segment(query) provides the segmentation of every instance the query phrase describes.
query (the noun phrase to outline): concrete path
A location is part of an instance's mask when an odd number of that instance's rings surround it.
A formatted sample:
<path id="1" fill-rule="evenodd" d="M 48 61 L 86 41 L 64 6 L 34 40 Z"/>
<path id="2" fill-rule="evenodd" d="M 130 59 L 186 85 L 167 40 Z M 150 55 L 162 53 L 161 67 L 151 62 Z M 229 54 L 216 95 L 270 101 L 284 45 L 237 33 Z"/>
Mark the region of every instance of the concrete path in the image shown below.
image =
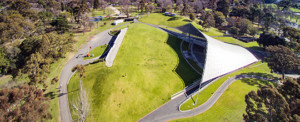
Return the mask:
<path id="1" fill-rule="evenodd" d="M 113 46 L 110 50 L 108 54 L 107 53 L 106 61 L 106 65 L 107 67 L 111 67 L 113 64 L 114 60 L 121 45 L 126 33 L 128 28 L 123 28 L 125 29 L 121 29 L 119 35 L 118 33 L 118 37 L 117 37 Z"/>
<path id="2" fill-rule="evenodd" d="M 190 117 L 200 114 L 211 108 L 219 98 L 233 82 L 239 79 L 248 78 L 253 78 L 267 80 L 273 82 L 275 82 L 271 79 L 268 79 L 266 78 L 253 75 L 249 75 L 245 74 L 244 75 L 240 75 L 233 77 L 230 78 L 223 83 L 217 90 L 206 102 L 192 110 L 188 111 L 181 111 L 179 110 L 179 106 L 187 99 L 191 97 L 184 94 L 183 94 L 172 100 L 171 100 L 146 116 L 139 120 L 141 122 L 161 122 L 176 119 Z"/>
<path id="3" fill-rule="evenodd" d="M 59 97 L 59 108 L 60 112 L 61 122 L 71 122 L 72 120 L 71 113 L 70 113 L 68 97 L 67 90 L 67 85 L 73 73 L 71 70 L 72 70 L 72 68 L 78 64 L 82 64 L 84 65 L 92 62 L 99 59 L 96 58 L 88 60 L 83 60 L 84 57 L 87 53 L 91 45 L 92 49 L 102 45 L 109 44 L 112 38 L 108 33 L 111 29 L 108 30 L 104 31 L 96 35 L 81 49 L 76 53 L 74 57 L 70 59 L 64 67 L 60 75 L 60 84 L 62 87 L 60 88 Z M 125 24 L 114 27 L 115 28 L 122 26 Z"/>

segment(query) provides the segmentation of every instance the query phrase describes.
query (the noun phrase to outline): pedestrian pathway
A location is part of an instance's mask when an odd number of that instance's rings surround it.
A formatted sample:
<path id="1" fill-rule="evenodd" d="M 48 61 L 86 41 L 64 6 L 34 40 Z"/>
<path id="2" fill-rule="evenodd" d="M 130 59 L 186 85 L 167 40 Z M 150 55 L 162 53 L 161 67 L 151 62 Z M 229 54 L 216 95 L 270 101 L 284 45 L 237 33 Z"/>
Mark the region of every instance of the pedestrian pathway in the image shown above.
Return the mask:
<path id="1" fill-rule="evenodd" d="M 125 29 L 121 29 L 119 34 L 118 35 L 118 36 L 115 42 L 107 55 L 106 60 L 106 65 L 107 67 L 111 67 L 113 64 L 114 60 L 121 45 L 126 33 L 128 28 L 123 28 Z"/>

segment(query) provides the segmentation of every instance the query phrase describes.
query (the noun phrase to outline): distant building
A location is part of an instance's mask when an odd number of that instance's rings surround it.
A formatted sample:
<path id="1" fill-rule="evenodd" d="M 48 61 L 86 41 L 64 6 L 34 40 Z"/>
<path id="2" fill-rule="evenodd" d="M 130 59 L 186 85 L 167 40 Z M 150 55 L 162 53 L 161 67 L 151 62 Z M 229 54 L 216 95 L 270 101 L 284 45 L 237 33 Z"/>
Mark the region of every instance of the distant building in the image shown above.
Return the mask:
<path id="1" fill-rule="evenodd" d="M 120 20 L 115 20 L 112 24 L 112 25 L 116 25 L 120 23 L 123 23 L 125 21 L 122 19 L 118 19 Z"/>

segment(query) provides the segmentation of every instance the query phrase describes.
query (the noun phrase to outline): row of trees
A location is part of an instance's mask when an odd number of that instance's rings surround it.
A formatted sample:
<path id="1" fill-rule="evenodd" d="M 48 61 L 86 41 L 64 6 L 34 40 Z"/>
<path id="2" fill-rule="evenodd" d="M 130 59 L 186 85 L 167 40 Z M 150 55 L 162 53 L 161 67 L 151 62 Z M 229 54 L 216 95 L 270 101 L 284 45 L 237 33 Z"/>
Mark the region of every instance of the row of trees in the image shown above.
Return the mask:
<path id="1" fill-rule="evenodd" d="M 258 89 L 256 92 L 254 91 L 249 92 L 245 97 L 245 101 L 247 105 L 246 108 L 246 112 L 243 116 L 246 121 L 270 121 L 268 122 L 277 121 L 299 121 L 300 119 L 299 113 L 300 99 L 299 95 L 300 93 L 300 79 L 298 78 L 297 80 L 293 79 L 287 79 L 287 81 L 283 83 L 283 85 L 276 88 L 270 85 L 268 86 L 264 86 Z"/>

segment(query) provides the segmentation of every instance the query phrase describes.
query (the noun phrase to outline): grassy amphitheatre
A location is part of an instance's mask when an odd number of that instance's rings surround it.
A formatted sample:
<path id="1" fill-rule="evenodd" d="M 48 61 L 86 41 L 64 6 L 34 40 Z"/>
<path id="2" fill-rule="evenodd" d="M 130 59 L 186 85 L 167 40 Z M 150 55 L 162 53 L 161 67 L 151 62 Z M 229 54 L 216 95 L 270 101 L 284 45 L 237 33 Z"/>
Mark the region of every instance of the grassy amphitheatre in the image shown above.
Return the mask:
<path id="1" fill-rule="evenodd" d="M 170 36 L 162 31 L 146 25 L 141 24 L 137 24 L 129 28 L 112 67 L 109 68 L 105 66 L 105 62 L 100 62 L 86 66 L 86 78 L 83 79 L 84 86 L 89 92 L 89 99 L 91 102 L 91 109 L 87 121 L 136 121 L 160 106 L 164 103 L 170 100 L 171 95 L 183 89 L 184 87 L 200 77 L 184 60 L 180 52 L 180 45 L 181 41 L 174 37 Z M 71 104 L 78 92 L 78 88 L 79 78 L 76 73 L 71 79 L 68 86 L 69 98 Z M 70 105 L 71 111 L 72 113 L 72 108 Z"/>
<path id="2" fill-rule="evenodd" d="M 204 121 L 232 120 L 241 121 L 242 119 L 242 114 L 245 108 L 244 98 L 245 94 L 252 90 L 257 89 L 257 85 L 248 85 L 251 83 L 240 82 L 242 81 L 237 81 L 230 86 L 213 107 L 209 110 L 201 114 L 196 116 L 197 120 Z M 263 76 L 270 73 L 270 69 L 268 67 L 266 63 L 258 62 L 247 67 L 227 75 L 219 79 L 215 82 L 199 93 L 199 97 L 197 105 L 198 106 L 202 104 L 208 100 L 211 96 L 222 84 L 225 81 L 230 77 L 244 73 L 255 73 L 259 75 Z M 258 47 L 258 44 L 255 42 L 245 43 L 235 39 L 231 37 L 213 37 L 219 40 L 225 42 L 235 44 L 246 47 Z M 155 18 L 164 18 L 165 22 L 156 21 L 155 19 L 151 20 L 150 16 L 147 21 L 146 18 L 141 19 L 140 21 L 147 23 L 159 25 L 163 25 L 167 26 L 172 24 L 166 20 L 170 19 L 172 17 L 165 16 L 161 14 L 154 14 Z M 204 30 L 200 25 L 193 23 L 193 25 L 206 34 L 210 36 L 223 36 L 223 33 L 214 28 Z M 192 109 L 193 100 L 189 100 L 181 106 L 180 110 L 188 110 Z M 175 20 L 178 22 L 178 26 L 188 23 L 181 20 Z M 178 121 L 192 121 L 192 118 L 184 118 L 186 119 L 175 120 Z M 229 102 L 227 102 L 233 98 L 236 98 L 236 100 Z M 239 89 L 234 90 L 232 89 L 239 86 Z M 216 112 L 220 113 L 218 117 L 216 117 Z"/>

